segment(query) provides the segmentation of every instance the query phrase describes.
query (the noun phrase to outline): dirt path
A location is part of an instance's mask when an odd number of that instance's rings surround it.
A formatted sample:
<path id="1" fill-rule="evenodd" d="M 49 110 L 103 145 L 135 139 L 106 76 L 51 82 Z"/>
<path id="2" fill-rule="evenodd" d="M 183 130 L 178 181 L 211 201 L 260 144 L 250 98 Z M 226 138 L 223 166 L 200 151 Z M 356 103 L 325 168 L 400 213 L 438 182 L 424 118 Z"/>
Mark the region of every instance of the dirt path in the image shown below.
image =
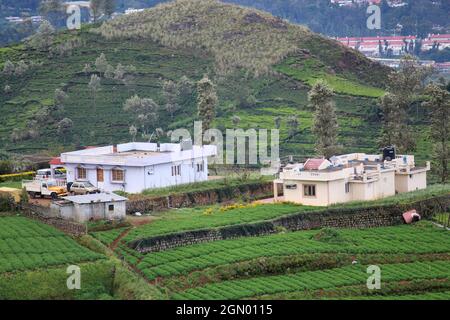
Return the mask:
<path id="1" fill-rule="evenodd" d="M 136 227 L 130 227 L 125 230 L 113 241 L 109 247 L 112 251 L 115 251 L 120 242 L 131 230 L 135 228 Z"/>

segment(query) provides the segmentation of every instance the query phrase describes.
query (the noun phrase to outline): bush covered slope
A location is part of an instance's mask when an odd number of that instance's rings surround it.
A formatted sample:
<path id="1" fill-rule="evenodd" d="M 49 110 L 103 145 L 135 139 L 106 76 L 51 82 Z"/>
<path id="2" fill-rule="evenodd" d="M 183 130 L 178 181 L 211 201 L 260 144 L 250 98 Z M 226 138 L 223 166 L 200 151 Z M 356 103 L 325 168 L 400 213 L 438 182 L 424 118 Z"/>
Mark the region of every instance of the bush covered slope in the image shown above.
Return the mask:
<path id="1" fill-rule="evenodd" d="M 382 95 L 388 69 L 372 62 L 358 53 L 311 32 L 304 27 L 290 24 L 259 11 L 213 1 L 181 0 L 164 4 L 143 12 L 116 19 L 99 26 L 91 26 L 75 32 L 59 33 L 50 47 L 35 49 L 23 44 L 0 48 L 0 70 L 9 60 L 20 72 L 0 75 L 0 113 L 0 148 L 12 152 L 37 152 L 49 149 L 54 153 L 81 145 L 97 145 L 130 141 L 129 127 L 132 123 L 132 115 L 122 110 L 125 100 L 135 94 L 153 99 L 162 106 L 166 103 L 162 93 L 163 80 L 179 80 L 184 76 L 196 82 L 206 73 L 216 83 L 219 96 L 216 125 L 220 129 L 234 127 L 230 119 L 235 114 L 242 120 L 238 126 L 244 128 L 275 128 L 274 119 L 281 116 L 282 154 L 309 155 L 313 154 L 311 130 L 312 113 L 307 102 L 308 87 L 318 78 L 326 78 L 338 94 L 336 98 L 340 123 L 340 142 L 346 150 L 375 151 L 379 120 L 375 97 Z M 173 117 L 161 107 L 158 123 L 154 125 L 167 131 L 180 127 L 191 128 L 196 116 L 196 90 L 183 100 L 182 107 Z M 110 67 L 124 66 L 124 80 L 107 77 L 94 66 L 96 60 L 103 52 Z M 57 133 L 58 122 L 66 117 L 73 121 L 73 128 L 66 138 Z M 55 111 L 54 93 L 56 89 L 64 90 L 68 95 L 63 108 Z M 288 127 L 286 118 L 291 115 L 298 115 L 300 122 L 300 128 L 293 134 Z M 96 94 L 89 90 L 88 84 L 93 74 L 101 76 L 101 86 Z"/>

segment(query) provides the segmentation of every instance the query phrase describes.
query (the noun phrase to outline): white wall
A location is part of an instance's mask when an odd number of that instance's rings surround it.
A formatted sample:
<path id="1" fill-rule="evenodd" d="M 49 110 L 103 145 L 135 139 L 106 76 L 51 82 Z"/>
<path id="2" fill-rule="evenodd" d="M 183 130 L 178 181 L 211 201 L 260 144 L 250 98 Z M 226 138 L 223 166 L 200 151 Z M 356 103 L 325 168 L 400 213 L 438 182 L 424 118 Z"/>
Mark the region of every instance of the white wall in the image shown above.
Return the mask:
<path id="1" fill-rule="evenodd" d="M 103 191 L 111 192 L 116 191 L 123 191 L 131 193 L 139 193 L 146 189 L 165 187 L 175 185 L 206 181 L 208 178 L 207 157 L 196 159 L 188 160 L 143 167 L 109 166 L 84 165 L 83 168 L 86 168 L 86 180 Z M 125 184 L 112 182 L 111 170 L 116 168 L 125 169 Z M 66 164 L 67 174 L 67 182 L 73 182 L 78 179 L 77 174 L 78 165 L 74 164 Z M 172 176 L 172 166 L 181 164 L 181 176 Z M 97 182 L 97 168 L 102 168 L 104 172 L 104 182 Z M 197 172 L 197 163 L 204 163 L 204 172 Z"/>

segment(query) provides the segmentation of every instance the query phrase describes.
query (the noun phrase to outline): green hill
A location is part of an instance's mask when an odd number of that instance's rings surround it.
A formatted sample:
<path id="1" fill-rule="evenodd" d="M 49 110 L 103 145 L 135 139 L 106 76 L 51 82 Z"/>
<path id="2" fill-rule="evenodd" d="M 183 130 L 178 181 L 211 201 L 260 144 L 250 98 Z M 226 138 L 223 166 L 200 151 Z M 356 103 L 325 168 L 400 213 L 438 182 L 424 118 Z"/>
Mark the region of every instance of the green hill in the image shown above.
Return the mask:
<path id="1" fill-rule="evenodd" d="M 309 155 L 313 153 L 313 138 L 310 130 L 312 114 L 307 101 L 308 87 L 320 78 L 325 78 L 338 94 L 336 100 L 340 125 L 340 141 L 345 150 L 375 151 L 380 123 L 375 98 L 382 95 L 389 69 L 372 62 L 360 54 L 312 32 L 302 26 L 290 24 L 263 12 L 210 0 L 181 0 L 156 6 L 143 12 L 117 18 L 101 25 L 87 26 L 78 31 L 60 33 L 51 40 L 49 46 L 39 48 L 24 44 L 0 48 L 0 71 L 9 59 L 14 64 L 15 74 L 0 74 L 0 113 L 0 149 L 15 153 L 57 152 L 83 145 L 98 145 L 130 141 L 129 127 L 132 123 L 132 115 L 122 110 L 125 100 L 135 94 L 153 99 L 162 106 L 165 102 L 162 92 L 164 80 L 178 81 L 184 76 L 194 82 L 207 73 L 217 86 L 219 97 L 216 125 L 220 129 L 233 127 L 231 119 L 234 114 L 240 116 L 240 128 L 274 128 L 275 117 L 281 117 L 282 154 Z M 196 90 L 184 97 L 181 108 L 173 117 L 161 107 L 157 125 L 166 131 L 181 127 L 191 128 L 196 117 Z M 94 67 L 95 61 L 104 52 L 111 70 L 119 65 L 125 66 L 121 77 L 106 76 Z M 57 122 L 66 117 L 73 121 L 72 134 L 63 137 L 57 133 Z M 68 96 L 63 109 L 55 108 L 54 89 L 63 89 Z M 93 73 L 101 76 L 101 88 L 94 96 L 87 86 Z M 289 132 L 286 117 L 297 114 L 301 125 L 296 133 Z M 417 117 L 420 153 L 427 148 L 420 118 Z M 92 67 L 85 69 L 87 63 Z"/>

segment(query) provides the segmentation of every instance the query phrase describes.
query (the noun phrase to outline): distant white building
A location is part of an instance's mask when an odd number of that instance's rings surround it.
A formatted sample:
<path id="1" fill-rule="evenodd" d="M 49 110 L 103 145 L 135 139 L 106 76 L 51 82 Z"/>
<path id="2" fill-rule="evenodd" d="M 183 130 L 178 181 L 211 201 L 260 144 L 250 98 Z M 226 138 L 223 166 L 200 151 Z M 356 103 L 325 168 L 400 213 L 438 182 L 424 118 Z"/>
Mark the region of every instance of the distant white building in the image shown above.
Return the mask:
<path id="1" fill-rule="evenodd" d="M 325 206 L 354 201 L 366 201 L 379 199 L 395 195 L 397 193 L 403 193 L 427 188 L 427 172 L 431 169 L 428 161 L 425 167 L 416 167 L 413 155 L 394 155 L 394 159 L 380 155 L 369 155 L 361 153 L 354 153 L 332 157 L 330 160 L 324 159 L 310 159 L 303 164 L 295 164 L 287 166 L 280 174 L 279 179 L 274 181 L 274 191 L 275 201 L 278 197 L 278 186 L 282 186 L 284 193 L 284 201 L 299 203 L 304 205 L 319 206 Z"/>
<path id="2" fill-rule="evenodd" d="M 216 146 L 209 145 L 199 146 L 193 146 L 189 143 L 185 144 L 162 144 L 133 142 L 114 146 L 98 147 L 61 154 L 59 166 L 64 166 L 67 171 L 67 182 L 82 181 L 88 181 L 101 190 L 106 192 L 121 191 L 132 193 L 139 193 L 146 189 L 157 188 L 204 181 L 208 179 L 208 157 L 215 156 L 217 152 Z"/>
<path id="3" fill-rule="evenodd" d="M 144 11 L 146 9 L 137 9 L 133 8 L 129 8 L 125 10 L 125 15 L 136 13 Z"/>

